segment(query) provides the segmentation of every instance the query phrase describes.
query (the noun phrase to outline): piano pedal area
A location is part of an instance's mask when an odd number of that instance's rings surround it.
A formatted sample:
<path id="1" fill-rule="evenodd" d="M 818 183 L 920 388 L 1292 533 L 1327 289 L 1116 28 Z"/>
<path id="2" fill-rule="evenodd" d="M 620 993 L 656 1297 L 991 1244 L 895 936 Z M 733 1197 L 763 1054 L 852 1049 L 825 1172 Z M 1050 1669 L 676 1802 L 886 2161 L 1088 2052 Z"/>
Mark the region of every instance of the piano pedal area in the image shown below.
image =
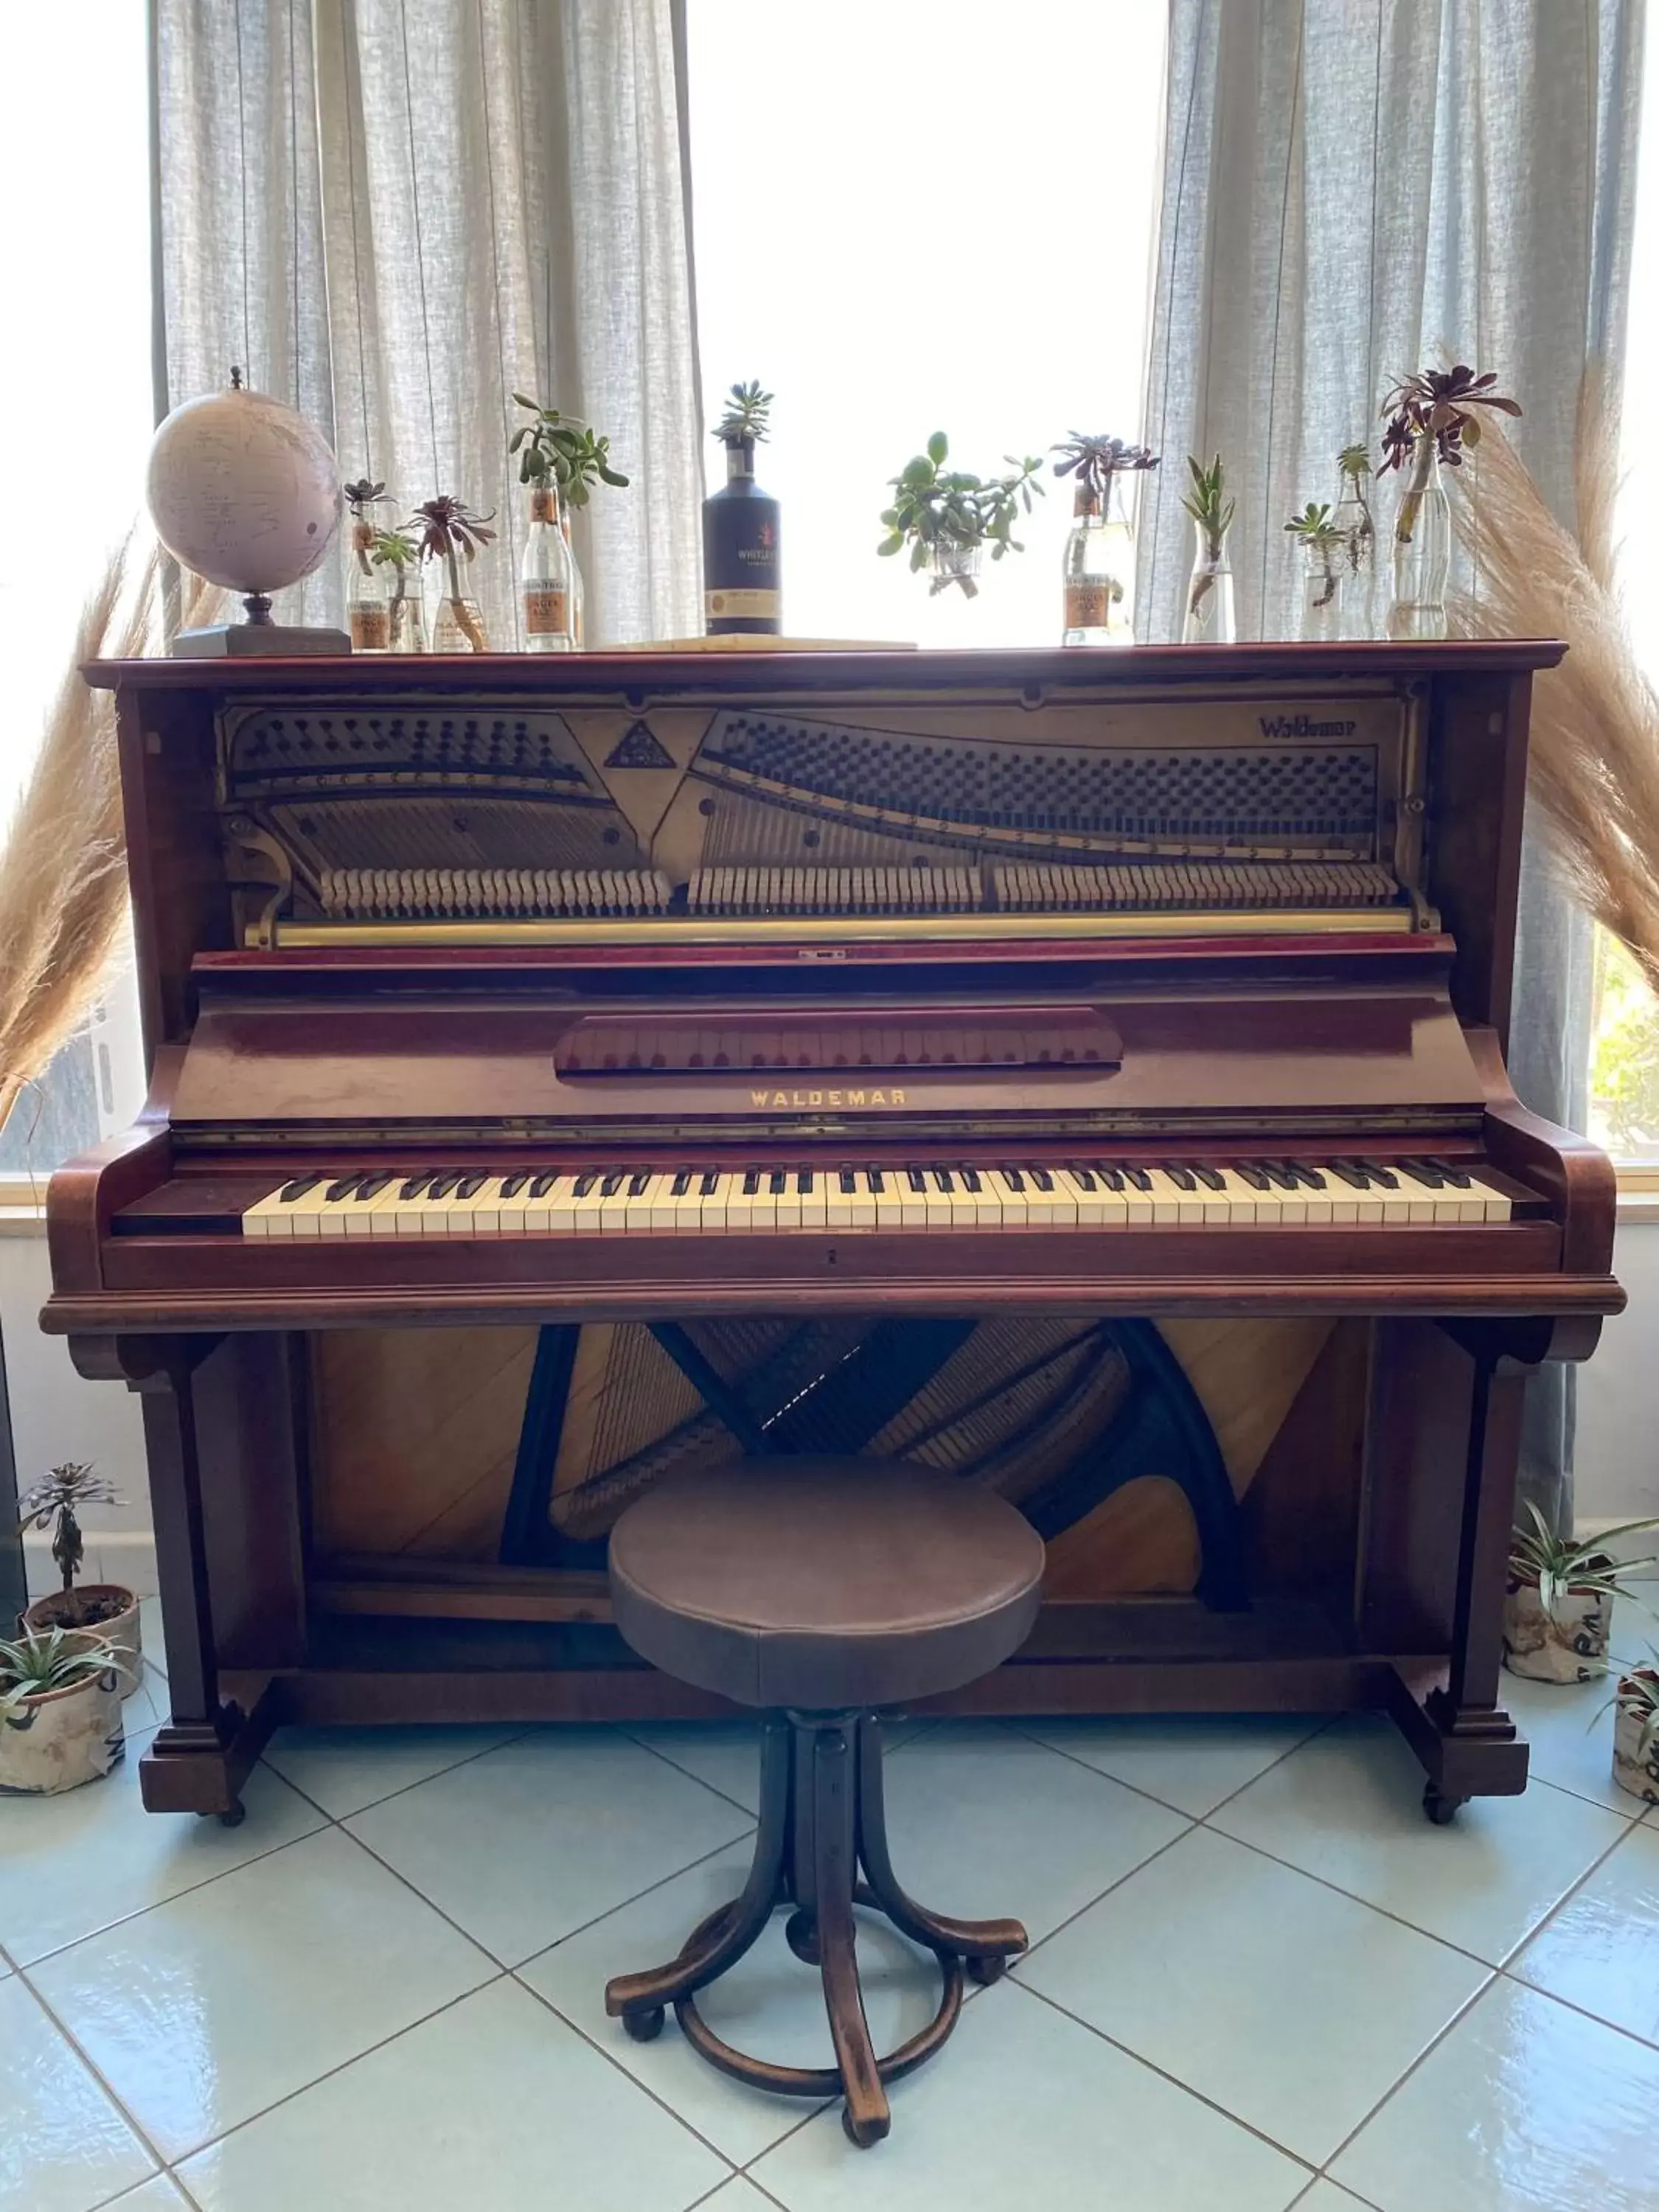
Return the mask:
<path id="1" fill-rule="evenodd" d="M 661 1164 L 571 1168 L 316 1169 L 288 1179 L 240 1212 L 240 1233 L 252 1238 L 712 1236 L 1021 1231 L 1104 1232 L 1127 1228 L 1394 1227 L 1507 1223 L 1518 1203 L 1513 1187 L 1453 1160 L 1416 1156 L 1384 1162 L 1375 1158 L 1170 1160 L 1146 1164 L 1094 1157 L 1051 1163 L 1027 1158 L 800 1165 L 757 1160 L 723 1165 Z"/>

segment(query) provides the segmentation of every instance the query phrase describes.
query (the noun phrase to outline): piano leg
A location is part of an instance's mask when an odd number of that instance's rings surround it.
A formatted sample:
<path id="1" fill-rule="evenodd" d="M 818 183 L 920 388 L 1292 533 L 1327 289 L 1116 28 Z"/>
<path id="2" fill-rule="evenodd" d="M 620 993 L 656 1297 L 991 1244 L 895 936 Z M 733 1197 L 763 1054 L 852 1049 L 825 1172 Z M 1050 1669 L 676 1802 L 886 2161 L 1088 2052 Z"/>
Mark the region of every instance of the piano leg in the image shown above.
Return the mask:
<path id="1" fill-rule="evenodd" d="M 199 1365 L 216 1352 L 216 1339 L 148 1338 L 73 1339 L 71 1349 L 80 1372 L 124 1379 L 141 1398 L 163 1614 L 170 1713 L 139 1761 L 141 1796 L 147 1810 L 216 1814 L 225 1826 L 236 1826 L 245 1816 L 240 1792 L 279 1717 L 275 1686 L 267 1679 L 246 1710 L 221 1695 L 203 1500 L 196 1386 Z"/>

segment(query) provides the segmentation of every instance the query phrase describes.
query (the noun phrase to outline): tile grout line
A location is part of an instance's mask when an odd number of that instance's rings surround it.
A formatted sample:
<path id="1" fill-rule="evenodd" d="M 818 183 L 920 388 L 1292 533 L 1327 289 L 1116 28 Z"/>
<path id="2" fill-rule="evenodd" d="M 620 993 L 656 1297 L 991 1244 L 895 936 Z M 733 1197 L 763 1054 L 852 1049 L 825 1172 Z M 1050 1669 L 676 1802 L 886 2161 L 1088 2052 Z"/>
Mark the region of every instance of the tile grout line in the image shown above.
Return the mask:
<path id="1" fill-rule="evenodd" d="M 383 1804 L 388 1803 L 450 1773 L 519 1742 L 536 1733 L 540 1724 L 530 1723 L 514 1734 L 458 1758 L 453 1764 L 447 1765 L 352 1809 L 349 1814 L 337 1816 L 329 1813 L 285 1772 L 270 1757 L 269 1748 L 261 1753 L 259 1761 L 320 1812 L 340 1825 Z"/>
<path id="2" fill-rule="evenodd" d="M 1480 1987 L 1452 2014 L 1321 2165 L 1320 2173 L 1338 2186 L 1346 2187 L 1330 2170 L 1470 2014 L 1501 1978 L 1500 1971 L 1492 1967 Z"/>
<path id="3" fill-rule="evenodd" d="M 105 2075 L 31 1978 L 27 1970 L 20 1966 L 15 1970 L 18 1979 L 76 2058 L 95 2081 L 155 2168 L 166 2171 L 167 2163 L 156 2144 L 144 2130 Z M 143 2185 L 131 2184 L 130 2188 Z"/>
<path id="4" fill-rule="evenodd" d="M 1105 1887 L 1012 1960 L 1006 1970 L 1009 1975 L 1018 1976 L 1025 1961 L 1073 1925 L 1103 1900 L 1183 1840 L 1200 1824 L 1188 1816 L 1181 1816 L 1188 1820 L 1188 1825 L 1111 1881 Z"/>
<path id="5" fill-rule="evenodd" d="M 1210 1808 L 1208 1813 L 1200 1815 L 1158 1796 L 1142 1784 L 1133 1783 L 1034 1733 L 1016 1718 L 1004 1723 L 1030 1741 L 1063 1758 L 1184 1819 L 1194 1821 L 1204 1820 L 1234 1800 L 1346 1716 L 1336 1714 L 1322 1717 L 1308 1734 L 1288 1745 L 1253 1776 Z"/>

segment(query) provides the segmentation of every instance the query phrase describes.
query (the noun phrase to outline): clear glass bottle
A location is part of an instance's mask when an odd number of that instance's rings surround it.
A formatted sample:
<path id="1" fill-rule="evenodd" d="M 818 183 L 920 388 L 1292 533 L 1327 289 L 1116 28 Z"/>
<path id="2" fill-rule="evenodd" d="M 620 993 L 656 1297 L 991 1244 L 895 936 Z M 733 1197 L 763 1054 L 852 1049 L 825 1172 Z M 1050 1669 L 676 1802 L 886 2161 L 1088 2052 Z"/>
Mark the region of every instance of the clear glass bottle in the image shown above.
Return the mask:
<path id="1" fill-rule="evenodd" d="M 1344 635 L 1357 639 L 1373 635 L 1376 577 L 1376 534 L 1374 519 L 1364 490 L 1364 478 L 1370 471 L 1364 447 L 1354 447 L 1340 461 L 1339 495 L 1331 514 L 1331 525 L 1343 537 L 1345 555 Z"/>
<path id="2" fill-rule="evenodd" d="M 551 477 L 530 487 L 528 526 L 520 572 L 521 598 L 526 648 L 532 653 L 570 652 L 576 647 L 572 560 L 562 526 L 560 498 Z"/>
<path id="3" fill-rule="evenodd" d="M 479 603 L 465 590 L 462 577 L 463 556 L 453 548 L 435 559 L 440 595 L 432 615 L 429 650 L 435 654 L 489 652 L 490 648 Z"/>
<path id="4" fill-rule="evenodd" d="M 1080 485 L 1074 493 L 1074 519 L 1063 557 L 1065 647 L 1121 647 L 1133 644 L 1134 538 L 1121 472 L 1109 474 L 1104 494 Z"/>
<path id="5" fill-rule="evenodd" d="M 568 501 L 562 503 L 560 515 L 561 527 L 570 566 L 572 603 L 572 630 L 576 651 L 585 649 L 585 581 L 574 547 L 571 506 Z"/>
<path id="6" fill-rule="evenodd" d="M 1388 629 L 1390 638 L 1427 639 L 1444 637 L 1449 630 L 1445 602 L 1450 568 L 1452 530 L 1449 497 L 1442 482 L 1437 440 L 1431 431 L 1419 434 L 1410 471 L 1400 499 L 1394 531 L 1392 594 Z"/>
<path id="7" fill-rule="evenodd" d="M 1182 642 L 1188 644 L 1231 644 L 1237 641 L 1236 612 L 1229 542 L 1225 531 L 1218 533 L 1195 521 L 1194 557 L 1186 596 Z"/>
<path id="8" fill-rule="evenodd" d="M 354 653 L 384 653 L 391 648 L 387 580 L 384 569 L 372 559 L 377 527 L 367 514 L 352 514 L 346 534 L 346 568 L 345 592 L 347 625 Z"/>
<path id="9" fill-rule="evenodd" d="M 423 653 L 427 648 L 419 568 L 407 563 L 388 562 L 380 565 L 386 583 L 386 609 L 389 635 L 387 649 L 393 653 Z"/>
<path id="10" fill-rule="evenodd" d="M 1328 529 L 1318 534 L 1304 537 L 1301 542 L 1304 564 L 1300 637 L 1307 641 L 1334 641 L 1341 639 L 1346 552 L 1339 532 Z"/>

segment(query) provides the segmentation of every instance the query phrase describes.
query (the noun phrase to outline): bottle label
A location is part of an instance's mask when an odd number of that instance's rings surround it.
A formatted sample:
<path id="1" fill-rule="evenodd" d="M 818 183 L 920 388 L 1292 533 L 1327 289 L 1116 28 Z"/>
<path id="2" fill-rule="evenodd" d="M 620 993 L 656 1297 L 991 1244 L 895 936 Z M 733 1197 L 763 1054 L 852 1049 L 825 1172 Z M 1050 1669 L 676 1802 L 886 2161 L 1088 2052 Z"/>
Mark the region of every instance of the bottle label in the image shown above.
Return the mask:
<path id="1" fill-rule="evenodd" d="M 388 650 L 391 643 L 390 612 L 386 605 L 359 603 L 350 605 L 349 611 L 349 632 L 354 651 L 380 652 Z"/>
<path id="2" fill-rule="evenodd" d="M 1065 629 L 1105 629 L 1110 624 L 1113 587 L 1108 581 L 1067 581 L 1064 586 Z"/>
<path id="3" fill-rule="evenodd" d="M 565 634 L 568 628 L 568 594 L 562 587 L 528 586 L 523 594 L 526 629 L 532 635 Z"/>
<path id="4" fill-rule="evenodd" d="M 775 589 L 746 588 L 726 588 L 708 591 L 704 596 L 707 618 L 779 619 L 781 616 L 781 593 Z"/>

